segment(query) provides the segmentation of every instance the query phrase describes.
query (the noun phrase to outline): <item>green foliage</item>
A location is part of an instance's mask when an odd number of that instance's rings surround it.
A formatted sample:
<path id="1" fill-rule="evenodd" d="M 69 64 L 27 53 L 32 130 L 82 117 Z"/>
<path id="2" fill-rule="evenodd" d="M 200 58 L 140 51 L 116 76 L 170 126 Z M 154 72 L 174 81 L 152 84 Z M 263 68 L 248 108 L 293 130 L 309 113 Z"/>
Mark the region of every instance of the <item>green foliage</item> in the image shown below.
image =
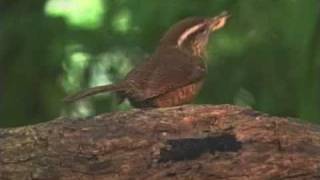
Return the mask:
<path id="1" fill-rule="evenodd" d="M 129 109 L 128 102 L 121 105 L 117 104 L 118 99 L 112 94 L 100 95 L 80 102 L 74 105 L 64 105 L 61 100 L 67 94 L 89 87 L 119 81 L 132 67 L 145 59 L 154 49 L 162 35 L 172 24 L 188 16 L 213 16 L 226 9 L 232 14 L 232 18 L 225 28 L 213 35 L 208 48 L 208 60 L 209 74 L 204 87 L 196 101 L 198 103 L 218 104 L 227 103 L 253 107 L 253 108 L 273 115 L 298 117 L 309 121 L 320 122 L 320 81 L 319 77 L 320 59 L 320 3 L 315 0 L 303 1 L 245 0 L 247 1 L 225 0 L 210 1 L 162 0 L 147 1 L 143 0 L 72 0 L 25 1 L 20 0 L 11 2 L 7 1 L 0 3 L 0 18 L 1 24 L 0 33 L 0 127 L 14 126 L 46 121 L 61 115 L 86 116 L 109 111 Z"/>
<path id="2" fill-rule="evenodd" d="M 76 28 L 95 29 L 101 26 L 105 9 L 102 0 L 80 0 L 82 1 L 76 0 L 48 0 L 48 1 L 45 7 L 45 13 L 49 15 L 54 17 L 58 17 L 60 16 L 64 18 L 68 24 L 68 25 L 73 26 Z"/>

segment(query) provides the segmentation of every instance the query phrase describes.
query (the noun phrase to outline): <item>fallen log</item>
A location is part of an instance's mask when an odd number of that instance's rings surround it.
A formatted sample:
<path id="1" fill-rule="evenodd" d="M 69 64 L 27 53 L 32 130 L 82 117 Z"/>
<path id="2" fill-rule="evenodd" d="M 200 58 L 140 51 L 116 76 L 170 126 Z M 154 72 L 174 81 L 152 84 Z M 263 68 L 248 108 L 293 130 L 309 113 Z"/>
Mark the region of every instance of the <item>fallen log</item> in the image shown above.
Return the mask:
<path id="1" fill-rule="evenodd" d="M 212 106 L 208 105 L 188 105 L 178 107 L 154 109 L 135 109 L 125 112 L 108 113 L 85 119 L 74 119 L 62 117 L 46 123 L 10 129 L 0 129 L 0 180 L 13 179 L 54 179 L 73 180 L 78 179 L 127 179 L 228 179 L 232 180 L 253 179 L 308 179 L 320 179 L 320 130 L 319 126 L 301 123 L 293 119 L 272 117 L 250 109 L 227 105 Z"/>

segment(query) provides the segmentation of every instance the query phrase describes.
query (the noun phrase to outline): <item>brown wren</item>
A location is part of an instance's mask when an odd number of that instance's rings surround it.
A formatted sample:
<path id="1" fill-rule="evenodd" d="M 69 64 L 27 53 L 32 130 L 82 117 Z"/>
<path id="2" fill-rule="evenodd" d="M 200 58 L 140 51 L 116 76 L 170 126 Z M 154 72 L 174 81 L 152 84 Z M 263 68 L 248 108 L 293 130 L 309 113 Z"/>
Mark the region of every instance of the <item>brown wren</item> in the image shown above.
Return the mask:
<path id="1" fill-rule="evenodd" d="M 106 85 L 90 88 L 65 98 L 65 102 L 71 102 L 99 93 L 112 91 L 117 93 L 120 97 L 128 99 L 133 106 L 141 108 L 148 107 L 167 107 L 180 105 L 190 103 L 198 93 L 202 86 L 205 77 L 207 73 L 207 68 L 204 59 L 205 50 L 211 33 L 223 27 L 229 16 L 226 11 L 217 16 L 212 18 L 199 18 L 193 17 L 182 20 L 169 29 L 162 38 L 159 45 L 149 59 L 129 72 L 127 76 L 121 81 L 115 84 Z"/>

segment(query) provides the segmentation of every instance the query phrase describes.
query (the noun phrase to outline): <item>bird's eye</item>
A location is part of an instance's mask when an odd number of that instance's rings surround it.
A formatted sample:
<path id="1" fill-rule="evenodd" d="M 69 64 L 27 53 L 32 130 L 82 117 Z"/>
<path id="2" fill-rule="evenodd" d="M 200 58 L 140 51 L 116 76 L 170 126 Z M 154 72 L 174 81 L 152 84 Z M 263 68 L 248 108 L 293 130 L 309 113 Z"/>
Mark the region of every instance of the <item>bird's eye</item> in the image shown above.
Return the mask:
<path id="1" fill-rule="evenodd" d="M 207 27 L 203 26 L 205 27 L 203 27 L 197 31 L 197 34 L 205 34 L 209 32 Z"/>

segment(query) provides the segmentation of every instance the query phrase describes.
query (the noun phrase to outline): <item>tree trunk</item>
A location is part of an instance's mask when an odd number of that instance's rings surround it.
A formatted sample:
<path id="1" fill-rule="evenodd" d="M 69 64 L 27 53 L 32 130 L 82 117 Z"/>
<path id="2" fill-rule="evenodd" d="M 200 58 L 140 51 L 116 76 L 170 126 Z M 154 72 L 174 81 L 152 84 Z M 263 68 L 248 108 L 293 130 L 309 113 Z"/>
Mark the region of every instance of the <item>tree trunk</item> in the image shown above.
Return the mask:
<path id="1" fill-rule="evenodd" d="M 255 179 L 259 180 L 270 179 L 320 179 L 320 126 L 299 123 L 292 119 L 273 117 L 245 108 L 227 105 L 214 106 L 206 105 L 187 105 L 178 107 L 142 110 L 136 109 L 126 112 L 118 112 L 105 114 L 85 119 L 72 119 L 64 117 L 46 123 L 18 128 L 0 130 L 0 180 L 12 179 L 17 180 L 29 179 L 64 180 L 93 179 L 97 180 L 102 179 L 218 179 L 240 180 L 245 179 Z"/>

